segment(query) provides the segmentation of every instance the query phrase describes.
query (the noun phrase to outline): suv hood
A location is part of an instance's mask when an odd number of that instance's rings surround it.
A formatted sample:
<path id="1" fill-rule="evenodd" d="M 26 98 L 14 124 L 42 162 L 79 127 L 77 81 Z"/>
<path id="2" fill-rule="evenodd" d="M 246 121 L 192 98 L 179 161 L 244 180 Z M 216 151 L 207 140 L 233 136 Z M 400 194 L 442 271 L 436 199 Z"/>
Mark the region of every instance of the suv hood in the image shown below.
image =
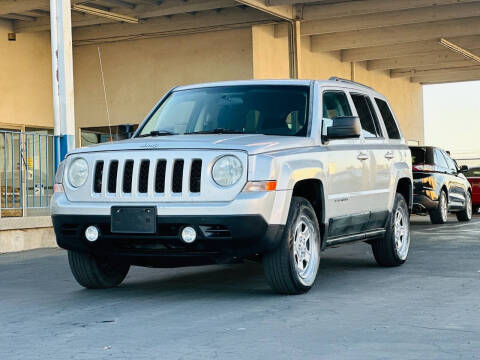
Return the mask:
<path id="1" fill-rule="evenodd" d="M 141 138 L 136 138 L 109 143 L 105 143 L 76 149 L 72 151 L 72 154 L 107 151 L 144 150 L 179 149 L 211 149 L 234 150 L 241 150 L 246 152 L 251 155 L 287 149 L 314 146 L 315 144 L 314 139 L 307 137 L 283 136 L 277 136 L 257 134 L 196 134 L 194 135 L 179 135 Z"/>

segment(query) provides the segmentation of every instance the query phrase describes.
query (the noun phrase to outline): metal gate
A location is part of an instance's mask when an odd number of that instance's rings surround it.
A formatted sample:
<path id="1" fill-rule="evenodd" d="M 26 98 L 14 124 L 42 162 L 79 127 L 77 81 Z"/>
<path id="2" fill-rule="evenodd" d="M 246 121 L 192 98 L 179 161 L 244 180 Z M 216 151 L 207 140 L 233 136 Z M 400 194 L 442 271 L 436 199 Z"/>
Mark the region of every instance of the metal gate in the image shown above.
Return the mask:
<path id="1" fill-rule="evenodd" d="M 39 215 L 47 215 L 50 204 L 50 198 L 53 192 L 55 168 L 54 143 L 54 136 L 43 131 L 29 132 L 24 132 L 8 130 L 0 130 L 0 217 Z"/>

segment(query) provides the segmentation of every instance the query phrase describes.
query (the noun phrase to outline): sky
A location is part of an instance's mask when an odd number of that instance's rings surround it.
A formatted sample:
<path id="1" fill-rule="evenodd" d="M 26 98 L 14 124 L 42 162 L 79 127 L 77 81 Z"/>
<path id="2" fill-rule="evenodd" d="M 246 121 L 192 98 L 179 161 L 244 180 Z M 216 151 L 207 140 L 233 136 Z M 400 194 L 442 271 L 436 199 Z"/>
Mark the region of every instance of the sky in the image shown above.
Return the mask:
<path id="1" fill-rule="evenodd" d="M 480 158 L 480 81 L 471 81 L 473 82 L 452 83 L 448 84 L 428 85 L 423 85 L 424 108 L 425 144 L 440 147 L 446 150 L 450 150 L 454 158 L 467 158 L 476 157 Z"/>

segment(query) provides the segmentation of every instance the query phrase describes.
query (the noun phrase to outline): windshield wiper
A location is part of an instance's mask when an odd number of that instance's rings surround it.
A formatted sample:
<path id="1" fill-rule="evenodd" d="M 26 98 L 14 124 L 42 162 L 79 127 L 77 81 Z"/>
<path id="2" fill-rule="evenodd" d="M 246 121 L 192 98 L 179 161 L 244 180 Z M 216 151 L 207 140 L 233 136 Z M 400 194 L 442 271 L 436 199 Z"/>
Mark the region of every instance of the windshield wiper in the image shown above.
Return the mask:
<path id="1" fill-rule="evenodd" d="M 178 135 L 177 133 L 166 130 L 154 130 L 150 132 L 145 134 L 138 135 L 137 137 L 146 137 L 153 136 L 151 137 L 159 136 Z"/>
<path id="2" fill-rule="evenodd" d="M 191 134 L 245 134 L 245 132 L 236 130 L 233 130 L 221 128 L 217 128 L 212 130 L 196 131 L 187 133 L 185 133 L 186 135 Z"/>

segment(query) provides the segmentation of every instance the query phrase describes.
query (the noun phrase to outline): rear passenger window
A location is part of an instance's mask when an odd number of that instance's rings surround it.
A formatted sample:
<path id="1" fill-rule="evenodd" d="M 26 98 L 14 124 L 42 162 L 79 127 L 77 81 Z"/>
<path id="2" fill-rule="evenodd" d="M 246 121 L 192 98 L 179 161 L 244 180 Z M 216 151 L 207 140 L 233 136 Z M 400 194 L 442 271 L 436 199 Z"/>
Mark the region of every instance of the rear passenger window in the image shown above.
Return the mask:
<path id="1" fill-rule="evenodd" d="M 323 110 L 322 133 L 326 134 L 327 127 L 331 126 L 334 118 L 338 117 L 347 116 L 352 116 L 352 114 L 348 101 L 347 97 L 345 93 L 341 91 L 328 91 L 323 93 Z"/>
<path id="2" fill-rule="evenodd" d="M 442 154 L 440 150 L 436 149 L 434 151 L 434 160 L 435 166 L 439 167 L 440 169 L 445 171 L 446 170 L 448 169 L 448 166 L 444 156 Z"/>
<path id="3" fill-rule="evenodd" d="M 364 95 L 358 94 L 351 94 L 353 101 L 357 111 L 358 116 L 360 120 L 362 128 L 362 133 L 364 138 L 374 138 L 382 136 L 379 125 L 378 121 L 373 105 L 368 97 Z"/>
<path id="4" fill-rule="evenodd" d="M 390 139 L 400 139 L 400 133 L 392 113 L 389 108 L 388 104 L 384 101 L 380 99 L 376 98 L 375 97 L 375 101 L 379 109 L 381 115 L 383 119 L 388 135 Z"/>

